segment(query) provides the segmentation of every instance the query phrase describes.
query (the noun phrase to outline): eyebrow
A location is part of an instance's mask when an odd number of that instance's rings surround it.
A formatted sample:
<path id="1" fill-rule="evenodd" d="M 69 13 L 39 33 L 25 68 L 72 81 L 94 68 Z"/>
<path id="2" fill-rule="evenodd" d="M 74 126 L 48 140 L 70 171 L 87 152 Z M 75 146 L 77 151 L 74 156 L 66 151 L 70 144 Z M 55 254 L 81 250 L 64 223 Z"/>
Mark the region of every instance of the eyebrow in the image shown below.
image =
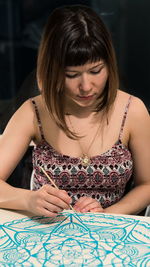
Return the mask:
<path id="1" fill-rule="evenodd" d="M 91 68 L 88 70 L 91 70 L 97 67 L 104 65 L 104 63 L 100 63 Z"/>
<path id="2" fill-rule="evenodd" d="M 96 65 L 89 69 L 87 70 L 90 71 L 96 68 L 97 67 L 104 65 L 104 63 L 100 63 Z M 80 72 L 77 70 L 68 70 L 66 69 L 67 72 Z"/>

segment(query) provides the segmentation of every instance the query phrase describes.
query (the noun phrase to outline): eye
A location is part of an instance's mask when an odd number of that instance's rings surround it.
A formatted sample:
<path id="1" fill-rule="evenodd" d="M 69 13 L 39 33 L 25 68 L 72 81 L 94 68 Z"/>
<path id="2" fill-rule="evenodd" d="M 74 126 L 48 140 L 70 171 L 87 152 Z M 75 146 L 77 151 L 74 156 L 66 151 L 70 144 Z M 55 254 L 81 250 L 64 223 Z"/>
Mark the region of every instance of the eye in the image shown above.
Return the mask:
<path id="1" fill-rule="evenodd" d="M 100 68 L 97 70 L 98 69 L 92 70 L 89 72 L 94 75 L 95 75 L 100 73 L 102 69 L 102 67 Z"/>
<path id="2" fill-rule="evenodd" d="M 78 76 L 77 72 L 76 74 L 70 74 L 66 73 L 65 76 L 68 78 L 72 79 L 77 77 Z"/>

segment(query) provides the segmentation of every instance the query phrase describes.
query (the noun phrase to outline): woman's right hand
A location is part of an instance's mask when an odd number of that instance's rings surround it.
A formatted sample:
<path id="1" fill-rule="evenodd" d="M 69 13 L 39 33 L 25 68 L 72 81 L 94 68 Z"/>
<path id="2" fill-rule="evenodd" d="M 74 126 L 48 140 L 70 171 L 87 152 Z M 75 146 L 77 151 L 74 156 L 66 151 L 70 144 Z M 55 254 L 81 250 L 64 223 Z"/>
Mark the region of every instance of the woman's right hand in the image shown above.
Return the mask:
<path id="1" fill-rule="evenodd" d="M 58 215 L 57 214 L 65 209 L 69 209 L 70 208 L 69 205 L 71 202 L 71 196 L 70 198 L 66 191 L 57 189 L 50 185 L 43 185 L 39 190 L 35 191 L 30 191 L 28 196 L 26 200 L 27 202 L 27 210 L 37 215 L 50 217 L 54 217 Z"/>

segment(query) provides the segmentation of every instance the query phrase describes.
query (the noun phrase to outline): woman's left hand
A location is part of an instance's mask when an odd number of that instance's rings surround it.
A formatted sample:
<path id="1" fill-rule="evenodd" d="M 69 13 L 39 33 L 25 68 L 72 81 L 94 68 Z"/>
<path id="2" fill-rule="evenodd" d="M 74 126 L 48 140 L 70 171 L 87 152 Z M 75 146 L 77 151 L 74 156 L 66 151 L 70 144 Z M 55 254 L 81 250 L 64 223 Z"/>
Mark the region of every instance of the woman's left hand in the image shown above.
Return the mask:
<path id="1" fill-rule="evenodd" d="M 90 197 L 84 196 L 85 197 L 81 197 L 75 204 L 73 208 L 78 212 L 83 212 L 81 213 L 88 212 L 104 212 L 104 210 L 101 205 L 98 201 Z"/>

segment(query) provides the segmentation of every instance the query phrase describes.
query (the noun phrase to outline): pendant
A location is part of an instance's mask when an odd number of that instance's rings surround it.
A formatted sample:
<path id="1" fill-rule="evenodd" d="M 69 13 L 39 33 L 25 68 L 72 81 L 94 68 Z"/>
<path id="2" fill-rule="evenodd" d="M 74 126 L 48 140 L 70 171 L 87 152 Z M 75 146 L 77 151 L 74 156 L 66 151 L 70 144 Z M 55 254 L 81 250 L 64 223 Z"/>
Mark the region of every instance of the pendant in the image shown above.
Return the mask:
<path id="1" fill-rule="evenodd" d="M 80 161 L 83 166 L 87 166 L 90 165 L 91 160 L 90 159 L 87 155 L 83 155 L 80 159 Z"/>

